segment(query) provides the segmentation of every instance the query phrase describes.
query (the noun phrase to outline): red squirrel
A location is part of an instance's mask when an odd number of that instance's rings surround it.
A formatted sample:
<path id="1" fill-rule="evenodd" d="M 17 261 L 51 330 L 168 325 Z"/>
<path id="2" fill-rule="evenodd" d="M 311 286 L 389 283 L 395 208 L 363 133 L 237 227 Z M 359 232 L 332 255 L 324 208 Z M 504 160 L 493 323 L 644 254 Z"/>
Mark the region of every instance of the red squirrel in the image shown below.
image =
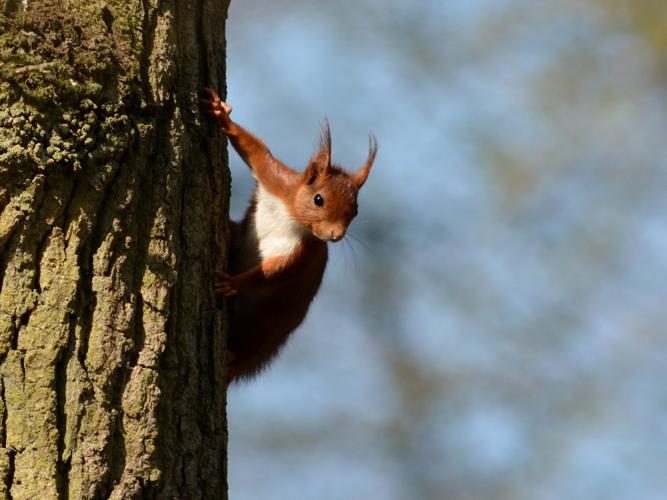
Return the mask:
<path id="1" fill-rule="evenodd" d="M 232 108 L 211 89 L 205 89 L 208 99 L 201 99 L 202 109 L 215 118 L 219 131 L 227 136 L 237 152 L 250 168 L 256 180 L 254 194 L 242 222 L 232 222 L 229 273 L 216 273 L 215 292 L 229 297 L 230 331 L 228 338 L 229 382 L 252 377 L 274 358 L 289 336 L 303 321 L 322 280 L 327 261 L 327 241 L 340 242 L 357 211 L 357 195 L 369 175 L 377 150 L 377 140 L 370 134 L 368 159 L 359 172 L 352 174 L 331 163 L 331 140 L 328 122 L 324 122 L 319 151 L 312 156 L 304 173 L 297 172 L 274 157 L 263 142 L 230 119 Z"/>

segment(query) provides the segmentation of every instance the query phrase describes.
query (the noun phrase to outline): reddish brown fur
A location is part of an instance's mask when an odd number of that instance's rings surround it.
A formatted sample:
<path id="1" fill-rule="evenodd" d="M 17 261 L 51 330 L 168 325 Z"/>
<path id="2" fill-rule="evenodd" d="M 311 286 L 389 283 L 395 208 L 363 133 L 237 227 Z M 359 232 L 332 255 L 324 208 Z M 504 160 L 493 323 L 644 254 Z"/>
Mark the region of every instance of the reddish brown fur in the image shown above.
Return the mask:
<path id="1" fill-rule="evenodd" d="M 252 170 L 258 183 L 251 203 L 242 221 L 233 225 L 229 270 L 231 274 L 219 273 L 215 291 L 230 297 L 230 333 L 228 339 L 230 381 L 251 377 L 268 364 L 303 320 L 321 282 L 327 262 L 327 241 L 339 241 L 344 235 L 348 226 L 357 213 L 357 194 L 367 177 L 374 159 L 377 146 L 372 136 L 367 162 L 357 175 L 349 174 L 341 168 L 331 164 L 331 143 L 328 124 L 323 129 L 321 148 L 311 159 L 305 173 L 299 173 L 274 158 L 263 142 L 229 119 L 231 107 L 221 101 L 214 91 L 206 89 L 209 98 L 201 100 L 203 109 L 215 118 L 221 132 L 225 133 L 235 149 Z M 254 236 L 259 186 L 280 200 L 297 226 L 304 228 L 297 243 L 287 255 L 269 255 L 262 258 L 258 244 Z M 314 203 L 314 197 L 319 194 L 323 199 L 323 207 Z"/>

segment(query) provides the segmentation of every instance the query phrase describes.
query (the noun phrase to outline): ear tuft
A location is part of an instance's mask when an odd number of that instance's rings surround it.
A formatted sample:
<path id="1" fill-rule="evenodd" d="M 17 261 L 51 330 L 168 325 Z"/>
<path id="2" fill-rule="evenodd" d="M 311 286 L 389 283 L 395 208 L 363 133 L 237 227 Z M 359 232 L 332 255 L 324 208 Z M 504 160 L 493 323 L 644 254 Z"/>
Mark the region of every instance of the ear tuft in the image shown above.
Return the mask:
<path id="1" fill-rule="evenodd" d="M 304 176 L 308 185 L 314 183 L 318 175 L 326 175 L 329 171 L 331 167 L 331 137 L 328 119 L 325 117 L 322 127 L 320 139 L 320 149 L 312 157 Z"/>
<path id="2" fill-rule="evenodd" d="M 373 134 L 369 134 L 369 150 L 367 159 L 364 165 L 354 178 L 356 184 L 360 189 L 367 179 L 374 161 L 377 153 L 378 145 L 377 140 Z"/>
<path id="3" fill-rule="evenodd" d="M 324 153 L 326 157 L 328 163 L 330 166 L 331 158 L 331 136 L 329 122 L 326 115 L 323 121 L 322 126 L 320 141 L 320 152 Z"/>

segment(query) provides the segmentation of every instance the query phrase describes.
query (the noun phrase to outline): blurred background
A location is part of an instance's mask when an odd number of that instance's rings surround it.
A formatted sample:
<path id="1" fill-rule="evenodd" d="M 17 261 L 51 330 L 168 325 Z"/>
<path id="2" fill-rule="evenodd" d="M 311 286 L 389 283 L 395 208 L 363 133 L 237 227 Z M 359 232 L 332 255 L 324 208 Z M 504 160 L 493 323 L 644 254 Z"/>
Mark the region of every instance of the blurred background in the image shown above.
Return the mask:
<path id="1" fill-rule="evenodd" d="M 367 157 L 367 134 L 374 131 L 381 147 L 373 171 L 360 196 L 360 213 L 344 243 L 331 245 L 330 264 L 321 290 L 306 321 L 271 368 L 254 381 L 230 389 L 230 497 L 236 500 L 279 499 L 506 499 L 519 500 L 664 499 L 667 491 L 667 58 L 667 3 L 662 0 L 450 0 L 345 0 L 327 3 L 301 0 L 233 0 L 228 23 L 228 93 L 237 120 L 265 140 L 277 157 L 301 170 L 316 147 L 321 119 L 327 114 L 332 126 L 334 161 L 356 170 Z M 240 219 L 252 189 L 250 173 L 232 152 L 233 216 Z"/>

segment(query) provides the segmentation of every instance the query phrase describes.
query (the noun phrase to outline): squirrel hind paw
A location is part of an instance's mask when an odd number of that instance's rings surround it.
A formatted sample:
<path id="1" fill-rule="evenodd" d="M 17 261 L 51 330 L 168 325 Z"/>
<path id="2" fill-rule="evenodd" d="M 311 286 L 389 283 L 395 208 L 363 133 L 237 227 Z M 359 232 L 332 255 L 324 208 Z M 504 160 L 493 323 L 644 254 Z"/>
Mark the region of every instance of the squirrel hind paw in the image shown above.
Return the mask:
<path id="1" fill-rule="evenodd" d="M 238 294 L 238 290 L 234 281 L 227 273 L 217 272 L 216 275 L 218 279 L 214 284 L 214 288 L 215 292 L 221 294 L 225 296 L 230 296 Z"/>

